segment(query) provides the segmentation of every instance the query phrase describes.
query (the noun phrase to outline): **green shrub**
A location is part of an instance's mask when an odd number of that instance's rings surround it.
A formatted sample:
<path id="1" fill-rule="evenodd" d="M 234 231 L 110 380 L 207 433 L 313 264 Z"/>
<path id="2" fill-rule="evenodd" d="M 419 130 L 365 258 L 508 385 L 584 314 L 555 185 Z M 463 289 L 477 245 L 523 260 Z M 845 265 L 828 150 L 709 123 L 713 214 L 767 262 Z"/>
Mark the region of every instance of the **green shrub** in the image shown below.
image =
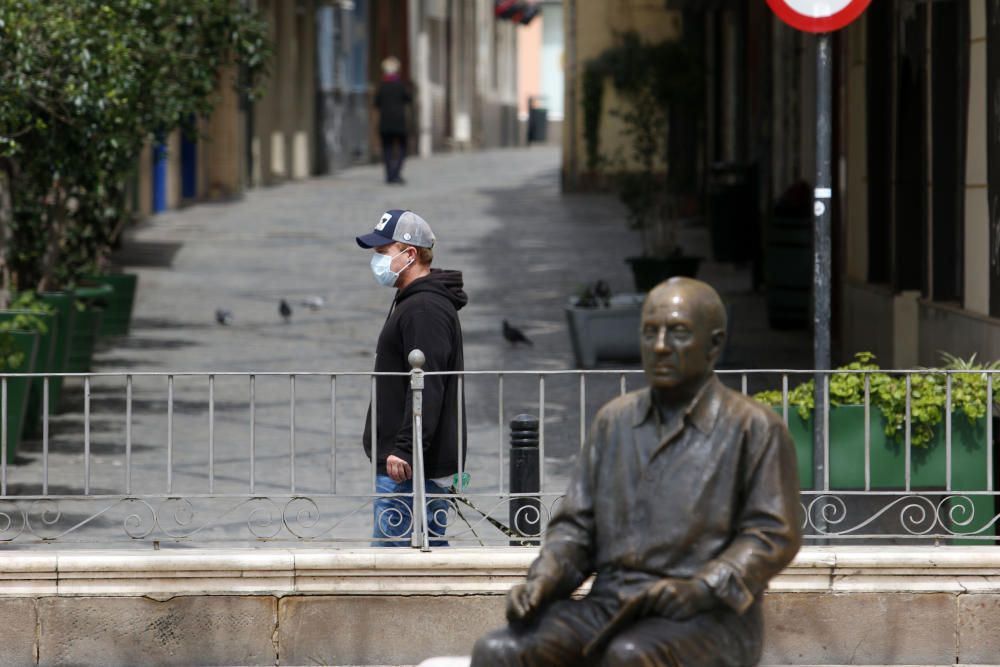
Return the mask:
<path id="1" fill-rule="evenodd" d="M 972 424 L 988 415 L 986 371 L 1000 368 L 997 363 L 986 366 L 974 364 L 974 357 L 967 362 L 942 353 L 945 364 L 942 368 L 928 369 L 927 373 L 910 373 L 910 397 L 911 445 L 926 448 L 933 438 L 936 426 L 943 420 L 947 401 L 947 374 L 933 371 L 950 370 L 967 370 L 971 372 L 952 373 L 952 411 L 962 411 Z M 885 419 L 885 434 L 900 443 L 905 442 L 906 424 L 906 375 L 891 376 L 883 372 L 875 362 L 875 355 L 869 352 L 856 353 L 854 362 L 836 369 L 840 371 L 871 371 L 867 373 L 833 373 L 829 380 L 831 406 L 864 404 L 865 378 L 869 380 L 870 404 L 881 411 Z M 814 380 L 809 380 L 789 390 L 788 405 L 794 407 L 803 419 L 808 419 L 814 410 Z M 754 398 L 763 404 L 774 407 L 782 407 L 782 391 L 769 390 L 755 394 Z"/>

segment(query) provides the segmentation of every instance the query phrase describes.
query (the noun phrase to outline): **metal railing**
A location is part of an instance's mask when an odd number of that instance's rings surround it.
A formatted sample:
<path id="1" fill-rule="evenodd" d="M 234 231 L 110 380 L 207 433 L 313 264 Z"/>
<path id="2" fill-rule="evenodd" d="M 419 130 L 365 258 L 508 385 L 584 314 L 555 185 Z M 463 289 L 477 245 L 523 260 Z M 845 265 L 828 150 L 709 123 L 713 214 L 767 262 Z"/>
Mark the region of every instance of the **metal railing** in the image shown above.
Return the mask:
<path id="1" fill-rule="evenodd" d="M 387 497 L 398 499 L 384 518 L 399 529 L 409 545 L 427 549 L 439 539 L 455 545 L 528 544 L 536 542 L 564 490 L 576 451 L 585 439 L 590 418 L 608 399 L 645 385 L 639 370 L 564 370 L 425 372 L 417 354 L 410 373 L 261 372 L 255 373 L 115 373 L 0 375 L 0 543 L 70 543 L 120 545 L 124 542 L 280 542 L 371 543 L 374 503 Z M 996 522 L 992 414 L 960 419 L 954 405 L 958 382 L 961 401 L 968 401 L 968 371 L 846 371 L 759 370 L 718 372 L 724 383 L 748 395 L 768 388 L 780 390 L 780 404 L 773 407 L 794 433 L 803 481 L 802 523 L 809 541 L 994 543 Z M 377 451 L 379 406 L 376 398 L 379 382 L 404 382 L 413 400 L 414 482 L 412 493 L 379 494 L 377 466 L 361 450 L 361 427 L 370 404 L 372 449 Z M 458 463 L 445 492 L 425 491 L 422 451 L 424 382 L 437 375 L 457 384 Z M 40 436 L 14 449 L 7 418 L 19 410 L 8 383 L 26 379 L 43 384 Z M 921 428 L 913 407 L 926 405 L 924 377 L 940 377 L 945 389 L 941 421 L 930 442 L 914 443 L 914 433 Z M 873 396 L 872 377 L 892 376 L 902 390 L 902 432 L 884 436 L 886 420 Z M 820 377 L 819 411 L 800 415 L 790 382 Z M 856 376 L 864 386 L 860 405 L 839 406 L 831 395 L 831 379 Z M 532 448 L 514 451 L 507 423 L 525 413 L 537 419 L 537 434 L 519 432 Z M 509 479 L 513 454 L 520 462 L 537 460 L 537 486 Z M 56 414 L 48 402 L 52 377 L 71 378 L 62 401 L 75 409 Z M 993 406 L 993 373 L 976 371 L 983 384 L 983 405 Z M 809 417 L 820 414 L 819 438 L 814 441 Z"/>

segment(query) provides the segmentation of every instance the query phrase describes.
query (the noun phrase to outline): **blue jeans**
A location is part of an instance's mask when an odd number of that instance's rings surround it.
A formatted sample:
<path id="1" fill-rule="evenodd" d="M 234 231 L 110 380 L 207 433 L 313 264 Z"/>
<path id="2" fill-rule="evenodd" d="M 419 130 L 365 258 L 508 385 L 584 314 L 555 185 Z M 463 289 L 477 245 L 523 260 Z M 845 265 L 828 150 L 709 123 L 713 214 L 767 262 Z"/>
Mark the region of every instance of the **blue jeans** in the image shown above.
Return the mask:
<path id="1" fill-rule="evenodd" d="M 412 520 L 412 497 L 383 497 L 376 497 L 373 505 L 374 519 L 373 541 L 372 546 L 411 546 Z M 427 500 L 427 523 L 430 539 L 429 546 L 448 546 L 448 542 L 444 539 L 448 518 L 449 500 L 441 497 Z M 412 494 L 413 490 L 412 480 L 396 482 L 386 474 L 378 474 L 376 478 L 376 493 L 381 494 Z M 425 493 L 448 493 L 447 489 L 430 480 L 425 480 Z M 397 540 L 388 540 L 384 538 L 406 538 Z"/>

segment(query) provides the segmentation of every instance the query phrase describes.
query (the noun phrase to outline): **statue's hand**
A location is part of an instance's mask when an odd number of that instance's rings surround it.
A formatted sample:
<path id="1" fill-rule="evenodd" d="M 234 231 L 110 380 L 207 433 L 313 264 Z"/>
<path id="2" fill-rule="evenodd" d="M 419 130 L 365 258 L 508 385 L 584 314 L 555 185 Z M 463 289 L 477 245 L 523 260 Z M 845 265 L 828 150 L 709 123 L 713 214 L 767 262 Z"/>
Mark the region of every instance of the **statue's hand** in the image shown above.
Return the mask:
<path id="1" fill-rule="evenodd" d="M 655 583 L 643 592 L 640 615 L 656 615 L 676 620 L 683 620 L 709 609 L 715 605 L 715 597 L 707 585 L 702 579 L 689 579 L 667 578 Z"/>
<path id="2" fill-rule="evenodd" d="M 554 586 L 552 580 L 545 578 L 532 578 L 511 588 L 508 595 L 506 614 L 508 622 L 514 623 L 526 620 L 536 613 L 548 599 Z"/>

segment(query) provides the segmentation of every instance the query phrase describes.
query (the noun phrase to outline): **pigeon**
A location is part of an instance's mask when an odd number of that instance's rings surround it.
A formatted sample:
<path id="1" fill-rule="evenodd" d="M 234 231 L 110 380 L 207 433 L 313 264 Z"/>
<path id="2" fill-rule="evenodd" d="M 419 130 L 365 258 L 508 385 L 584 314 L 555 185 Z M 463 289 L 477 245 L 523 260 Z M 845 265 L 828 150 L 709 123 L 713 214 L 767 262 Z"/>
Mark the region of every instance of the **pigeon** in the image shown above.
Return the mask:
<path id="1" fill-rule="evenodd" d="M 589 284 L 580 289 L 577 299 L 574 305 L 580 308 L 596 308 L 598 304 L 595 296 L 593 292 L 593 287 Z"/>
<path id="2" fill-rule="evenodd" d="M 292 310 L 289 304 L 285 299 L 281 299 L 279 306 L 279 313 L 283 319 L 286 324 L 290 321 L 292 314 Z"/>
<path id="3" fill-rule="evenodd" d="M 603 280 L 597 280 L 592 288 L 592 292 L 595 298 L 602 303 L 604 307 L 609 307 L 612 293 L 609 284 Z"/>
<path id="4" fill-rule="evenodd" d="M 221 325 L 226 326 L 230 324 L 233 320 L 233 316 L 232 312 L 226 309 L 221 308 L 217 308 L 215 312 L 215 318 L 217 323 Z"/>
<path id="5" fill-rule="evenodd" d="M 300 305 L 308 308 L 313 311 L 321 309 L 325 304 L 325 299 L 321 296 L 310 296 L 300 300 Z"/>
<path id="6" fill-rule="evenodd" d="M 525 343 L 530 346 L 534 344 L 525 336 L 523 332 L 509 324 L 505 319 L 503 322 L 503 336 L 507 341 L 516 346 L 517 343 Z"/>

